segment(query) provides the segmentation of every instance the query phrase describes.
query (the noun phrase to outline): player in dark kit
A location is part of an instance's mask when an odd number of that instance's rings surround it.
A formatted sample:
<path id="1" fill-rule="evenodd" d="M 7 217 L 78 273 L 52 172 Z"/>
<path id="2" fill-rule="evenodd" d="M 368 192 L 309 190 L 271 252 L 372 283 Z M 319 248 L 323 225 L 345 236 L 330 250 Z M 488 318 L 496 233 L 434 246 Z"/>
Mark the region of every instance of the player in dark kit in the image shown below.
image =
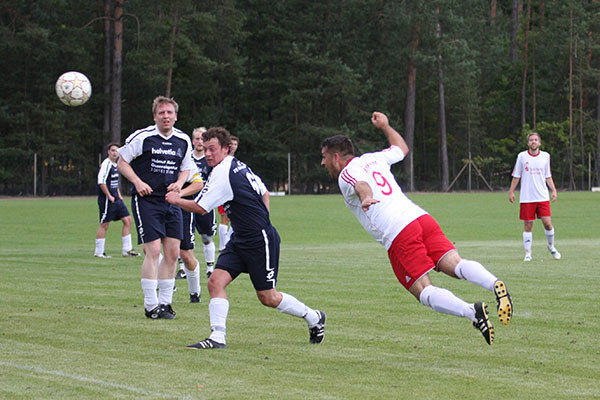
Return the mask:
<path id="1" fill-rule="evenodd" d="M 136 223 L 138 235 L 138 243 L 143 244 L 144 258 L 141 274 L 141 284 L 144 295 L 144 302 L 146 317 L 154 319 L 161 318 L 172 319 L 176 316 L 171 306 L 173 291 L 176 262 L 183 233 L 181 209 L 165 202 L 165 194 L 169 192 L 179 192 L 187 179 L 191 170 L 195 170 L 195 166 L 191 158 L 191 143 L 188 135 L 173 127 L 177 117 L 178 105 L 173 99 L 160 96 L 154 99 L 152 110 L 156 124 L 135 132 L 128 137 L 124 146 L 119 149 L 120 158 L 118 164 L 119 171 L 132 183 L 132 208 Z M 162 244 L 164 258 L 158 265 Z"/>
<path id="2" fill-rule="evenodd" d="M 206 215 L 196 214 L 194 219 L 196 229 L 200 234 L 207 268 L 206 269 L 207 279 L 211 275 L 214 269 L 216 248 L 213 239 L 217 228 L 215 214 L 214 210 L 210 210 Z M 202 135 L 206 130 L 204 127 L 194 129 L 192 136 L 192 144 L 194 149 L 192 153 L 192 158 L 196 165 L 203 181 L 206 182 L 212 170 L 208 163 L 204 154 Z"/>
<path id="3" fill-rule="evenodd" d="M 105 240 L 110 221 L 122 220 L 123 224 L 122 233 L 122 256 L 139 256 L 139 254 L 132 249 L 131 234 L 131 229 L 132 219 L 119 191 L 119 175 L 116 162 L 119 156 L 117 151 L 119 146 L 114 143 L 107 145 L 107 152 L 108 156 L 102 163 L 98 175 L 97 186 L 99 213 L 100 211 L 100 223 L 96 235 L 96 239 L 94 256 L 101 258 L 112 258 L 105 254 Z"/>
<path id="4" fill-rule="evenodd" d="M 209 311 L 211 330 L 210 337 L 200 342 L 187 346 L 194 349 L 226 348 L 226 321 L 229 308 L 226 287 L 241 273 L 248 273 L 259 299 L 263 305 L 275 308 L 281 312 L 305 319 L 308 325 L 311 343 L 321 343 L 324 337 L 326 315 L 321 311 L 311 309 L 291 295 L 276 290 L 276 286 L 279 263 L 280 238 L 277 231 L 271 224 L 269 217 L 269 194 L 261 180 L 243 163 L 228 154 L 231 141 L 229 132 L 221 127 L 212 127 L 202 134 L 206 159 L 208 163 L 213 169 L 203 189 L 194 200 L 185 200 L 175 191 L 167 193 L 166 201 L 192 212 L 205 214 L 219 205 L 223 204 L 231 222 L 234 232 L 226 247 L 219 255 L 214 271 L 210 277 L 207 284 L 210 295 Z"/>

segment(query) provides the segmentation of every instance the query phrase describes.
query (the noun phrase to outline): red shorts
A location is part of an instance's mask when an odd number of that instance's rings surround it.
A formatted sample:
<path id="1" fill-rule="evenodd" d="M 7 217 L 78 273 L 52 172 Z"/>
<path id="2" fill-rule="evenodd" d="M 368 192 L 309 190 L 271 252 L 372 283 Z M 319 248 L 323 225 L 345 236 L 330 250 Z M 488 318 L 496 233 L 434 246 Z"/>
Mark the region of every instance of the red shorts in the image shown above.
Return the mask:
<path id="1" fill-rule="evenodd" d="M 391 247 L 388 250 L 388 255 L 392 265 L 393 270 L 397 278 L 400 282 L 407 290 L 421 277 L 434 268 L 442 257 L 450 251 L 455 250 L 453 244 L 448 240 L 436 221 L 431 215 L 426 214 L 412 222 L 402 230 L 394 240 Z"/>
<path id="2" fill-rule="evenodd" d="M 542 202 L 520 203 L 520 220 L 527 221 L 534 221 L 536 218 L 549 217 L 551 216 L 550 205 L 550 201 L 544 201 Z"/>
<path id="3" fill-rule="evenodd" d="M 218 211 L 219 215 L 226 215 L 226 213 L 224 209 L 223 205 L 222 205 L 218 207 Z"/>

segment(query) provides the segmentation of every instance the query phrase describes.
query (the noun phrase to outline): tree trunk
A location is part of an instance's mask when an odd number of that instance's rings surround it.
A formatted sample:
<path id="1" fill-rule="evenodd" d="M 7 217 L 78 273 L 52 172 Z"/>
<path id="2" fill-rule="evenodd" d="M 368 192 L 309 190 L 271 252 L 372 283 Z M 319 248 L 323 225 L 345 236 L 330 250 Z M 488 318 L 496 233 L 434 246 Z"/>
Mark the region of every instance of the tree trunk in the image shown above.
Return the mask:
<path id="1" fill-rule="evenodd" d="M 414 57 L 411 55 L 408 62 L 408 77 L 405 108 L 404 133 L 405 139 L 410 151 L 409 156 L 404 165 L 404 171 L 409 177 L 409 184 L 408 191 L 414 191 L 414 174 L 413 161 L 414 139 L 415 117 L 416 78 L 417 72 Z M 414 53 L 418 47 L 420 26 L 414 26 L 412 30 L 412 40 L 410 46 L 412 52 Z"/>
<path id="2" fill-rule="evenodd" d="M 490 24 L 493 25 L 494 25 L 496 16 L 497 14 L 497 0 L 491 0 L 491 5 L 490 20 Z"/>
<path id="3" fill-rule="evenodd" d="M 174 50 L 176 38 L 177 31 L 178 15 L 178 2 L 177 0 L 172 3 L 172 25 L 170 37 L 169 56 L 169 61 L 168 65 L 166 86 L 165 95 L 167 97 L 171 97 L 172 76 L 173 72 Z"/>
<path id="4" fill-rule="evenodd" d="M 574 190 L 575 188 L 573 165 L 573 22 L 572 9 L 570 12 L 570 30 L 569 53 L 569 142 L 568 155 L 569 177 L 569 189 Z"/>
<path id="5" fill-rule="evenodd" d="M 595 169 L 594 167 L 595 175 L 595 179 L 596 185 L 600 186 L 600 78 L 598 78 L 597 85 L 597 105 L 596 109 L 597 117 L 596 123 L 597 135 L 596 147 L 595 158 Z M 598 69 L 600 69 L 600 55 L 598 58 Z"/>
<path id="6" fill-rule="evenodd" d="M 441 52 L 438 55 L 438 74 L 439 108 L 439 142 L 441 161 L 441 181 L 442 191 L 448 191 L 449 185 L 449 171 L 448 162 L 447 139 L 446 124 L 445 105 L 444 82 L 444 76 L 442 62 L 442 57 Z M 438 45 L 441 40 L 441 26 L 438 19 L 436 26 L 436 34 L 438 41 Z M 436 8 L 436 14 L 439 18 L 439 8 Z"/>
<path id="7" fill-rule="evenodd" d="M 122 51 L 123 29 L 123 8 L 125 0 L 115 0 L 114 9 L 114 41 L 113 64 L 112 95 L 112 105 L 111 112 L 112 118 L 111 122 L 112 142 L 121 143 L 121 114 L 122 66 Z"/>
<path id="8" fill-rule="evenodd" d="M 103 91 L 106 99 L 110 98 L 111 86 L 110 77 L 111 79 L 111 9 L 112 7 L 111 0 L 104 0 L 104 49 L 103 62 L 104 70 Z M 109 102 L 105 100 L 103 110 L 103 145 L 111 139 L 111 123 L 110 116 L 111 106 Z"/>
<path id="9" fill-rule="evenodd" d="M 531 5 L 529 2 L 527 8 L 527 13 L 525 31 L 524 41 L 523 62 L 524 63 L 523 68 L 522 82 L 521 95 L 521 103 L 522 107 L 521 114 L 521 127 L 524 128 L 526 124 L 526 90 L 527 84 L 528 62 L 528 43 L 530 26 L 531 12 Z"/>
<path id="10" fill-rule="evenodd" d="M 510 50 L 509 57 L 510 63 L 512 66 L 516 62 L 517 42 L 518 18 L 518 0 L 513 0 L 512 3 L 511 19 L 510 28 Z M 510 110 L 510 125 L 509 130 L 511 134 L 515 134 L 515 144 L 520 143 L 520 132 L 517 132 L 517 112 L 516 103 L 517 99 L 515 97 L 514 101 L 511 101 Z"/>

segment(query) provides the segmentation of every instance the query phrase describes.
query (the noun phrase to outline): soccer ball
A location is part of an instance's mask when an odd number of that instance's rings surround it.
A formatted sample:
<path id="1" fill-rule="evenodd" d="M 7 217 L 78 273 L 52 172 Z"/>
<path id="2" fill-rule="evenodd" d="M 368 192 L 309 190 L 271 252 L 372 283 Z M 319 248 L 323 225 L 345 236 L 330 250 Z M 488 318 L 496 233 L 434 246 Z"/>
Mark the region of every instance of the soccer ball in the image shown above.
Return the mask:
<path id="1" fill-rule="evenodd" d="M 84 104 L 90 98 L 92 91 L 92 87 L 88 78 L 82 73 L 75 71 L 69 71 L 61 75 L 56 82 L 55 88 L 56 90 L 56 94 L 63 103 L 69 106 L 78 106 Z"/>

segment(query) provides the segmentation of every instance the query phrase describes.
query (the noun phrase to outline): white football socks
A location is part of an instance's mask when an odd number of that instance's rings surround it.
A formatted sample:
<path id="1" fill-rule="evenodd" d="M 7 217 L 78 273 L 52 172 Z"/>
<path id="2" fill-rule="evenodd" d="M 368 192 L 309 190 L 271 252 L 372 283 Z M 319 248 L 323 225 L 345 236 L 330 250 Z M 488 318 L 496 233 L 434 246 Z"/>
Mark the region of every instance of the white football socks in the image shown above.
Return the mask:
<path id="1" fill-rule="evenodd" d="M 475 321 L 475 311 L 473 305 L 465 302 L 446 289 L 440 288 L 430 285 L 425 288 L 421 293 L 419 299 L 422 304 L 431 308 L 437 312 L 468 318 L 472 321 Z"/>
<path id="2" fill-rule="evenodd" d="M 102 255 L 105 251 L 105 238 L 102 238 L 98 239 L 98 237 L 95 241 L 95 255 Z"/>
<path id="3" fill-rule="evenodd" d="M 158 281 L 151 279 L 147 279 L 141 278 L 141 285 L 144 296 L 144 305 L 145 309 L 149 311 L 153 309 L 158 306 L 158 298 L 157 293 Z"/>
<path id="4" fill-rule="evenodd" d="M 524 247 L 526 254 L 531 254 L 532 246 L 532 232 L 523 232 L 523 241 Z"/>
<path id="5" fill-rule="evenodd" d="M 297 299 L 293 296 L 286 293 L 280 292 L 282 295 L 282 299 L 280 303 L 276 308 L 279 312 L 302 318 L 304 318 L 307 323 L 309 327 L 311 327 L 317 324 L 319 320 L 319 316 L 316 311 L 308 307 L 303 303 Z"/>
<path id="6" fill-rule="evenodd" d="M 494 284 L 498 279 L 481 264 L 478 261 L 463 259 L 457 265 L 455 269 L 455 273 L 459 278 L 464 279 L 472 283 L 480 286 L 490 291 L 494 292 Z"/>
<path id="7" fill-rule="evenodd" d="M 158 300 L 159 304 L 168 305 L 172 303 L 173 292 L 173 288 L 175 284 L 175 278 L 171 279 L 158 279 Z"/>
<path id="8" fill-rule="evenodd" d="M 124 254 L 133 249 L 131 239 L 131 234 L 124 236 L 122 236 L 122 250 L 123 254 Z"/>
<path id="9" fill-rule="evenodd" d="M 545 230 L 544 228 L 545 235 L 547 239 L 548 245 L 548 247 L 551 251 L 554 247 L 554 237 L 555 235 L 554 228 L 550 229 L 552 230 Z"/>
<path id="10" fill-rule="evenodd" d="M 199 261 L 194 270 L 190 270 L 184 265 L 183 269 L 186 274 L 186 278 L 187 280 L 189 293 L 192 294 L 196 293 L 201 294 L 199 266 Z"/>
<path id="11" fill-rule="evenodd" d="M 226 344 L 226 323 L 229 306 L 228 300 L 224 298 L 211 298 L 209 305 L 209 313 L 211 329 L 211 334 L 209 338 L 219 343 Z"/>
<path id="12" fill-rule="evenodd" d="M 219 247 L 219 251 L 221 251 L 224 249 L 227 242 L 227 232 L 228 226 L 223 224 L 219 224 L 218 229 L 219 240 L 220 244 Z"/>

